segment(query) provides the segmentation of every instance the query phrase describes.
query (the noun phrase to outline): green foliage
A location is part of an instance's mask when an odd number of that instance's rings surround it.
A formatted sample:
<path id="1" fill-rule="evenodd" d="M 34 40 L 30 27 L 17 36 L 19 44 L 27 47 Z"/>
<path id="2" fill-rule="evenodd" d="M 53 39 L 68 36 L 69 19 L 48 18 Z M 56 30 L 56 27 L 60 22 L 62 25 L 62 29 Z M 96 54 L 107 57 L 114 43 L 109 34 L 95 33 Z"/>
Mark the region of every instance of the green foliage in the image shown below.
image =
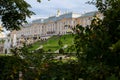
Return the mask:
<path id="1" fill-rule="evenodd" d="M 52 62 L 48 64 L 50 66 L 46 68 L 46 71 L 42 72 L 41 77 L 40 75 L 40 80 L 62 80 L 64 78 L 66 80 L 78 80 L 79 76 L 80 78 L 79 70 L 79 66 L 80 68 L 79 64 L 75 63 L 76 62 L 71 62 L 63 63 L 60 61 L 56 62 Z"/>
<path id="2" fill-rule="evenodd" d="M 26 80 L 33 79 L 37 79 L 35 78 L 39 79 L 39 77 L 42 73 L 43 70 L 45 70 L 47 65 L 51 59 L 52 59 L 51 54 L 46 55 L 48 54 L 44 54 L 40 53 L 42 54 L 35 53 L 31 55 L 28 55 L 25 57 L 25 61 L 29 62 L 28 63 L 29 68 L 28 68 L 26 72 L 24 72 L 25 76 L 24 74 L 24 79 Z M 29 76 L 31 77 L 28 77 Z"/>
<path id="3" fill-rule="evenodd" d="M 60 54 L 64 54 L 64 49 L 60 48 L 59 51 Z"/>
<path id="4" fill-rule="evenodd" d="M 29 52 L 29 46 L 25 44 L 22 46 L 24 47 L 18 48 L 13 49 L 13 54 L 18 53 L 14 56 L 19 57 L 24 60 L 27 64 L 28 65 L 24 65 L 25 67 L 25 71 L 22 71 L 23 75 L 24 73 L 23 78 L 24 80 L 35 79 L 39 79 L 39 77 L 41 73 L 41 71 L 46 67 L 44 65 L 48 63 L 49 63 L 49 60 L 50 62 L 53 58 L 52 54 L 47 54 L 43 53 L 43 49 L 40 49 L 36 51 L 31 52 L 30 50 Z M 29 76 L 31 77 L 28 77 Z"/>
<path id="5" fill-rule="evenodd" d="M 119 73 L 119 71 L 116 71 L 115 68 L 120 65 L 119 62 L 120 57 L 119 52 L 119 41 L 117 41 L 114 45 L 111 41 L 111 36 L 108 31 L 108 30 L 102 23 L 102 21 L 95 17 L 95 20 L 94 18 L 90 27 L 84 27 L 77 25 L 77 36 L 75 38 L 75 44 L 77 51 L 77 56 L 79 60 L 80 65 L 81 63 L 81 69 L 82 67 L 85 71 L 80 75 L 83 75 L 82 79 L 83 78 L 89 80 L 104 80 L 108 77 L 110 77 L 111 73 L 114 74 L 116 75 L 114 76 L 119 76 L 120 78 Z M 86 75 L 87 75 L 87 77 L 83 77 Z M 118 68 L 117 68 L 118 70 L 120 69 Z"/>
<path id="6" fill-rule="evenodd" d="M 51 52 L 51 49 L 48 49 L 48 52 Z"/>
<path id="7" fill-rule="evenodd" d="M 116 53 L 119 53 L 120 47 L 120 40 L 118 41 L 114 44 L 112 46 L 112 51 Z"/>
<path id="8" fill-rule="evenodd" d="M 67 52 L 71 53 L 72 52 L 76 52 L 76 49 L 74 44 L 69 46 L 68 45 Z"/>
<path id="9" fill-rule="evenodd" d="M 40 41 L 37 41 L 39 42 L 35 42 L 33 45 L 32 43 L 30 48 L 29 46 L 29 50 L 32 50 L 30 51 L 35 50 L 40 47 Z"/>
<path id="10" fill-rule="evenodd" d="M 8 70 L 5 73 L 7 75 L 4 75 L 9 77 L 7 78 L 3 76 L 1 79 L 2 80 L 17 80 L 18 78 L 19 71 L 21 71 L 23 75 L 23 77 L 22 75 L 23 80 L 36 80 L 34 79 L 43 80 L 52 80 L 56 78 L 57 80 L 61 80 L 63 78 L 69 80 L 77 80 L 79 78 L 79 74 L 81 73 L 78 73 L 79 69 L 79 64 L 75 62 L 77 61 L 75 60 L 70 60 L 66 61 L 68 60 L 63 61 L 58 59 L 58 60 L 53 59 L 60 55 L 56 54 L 42 53 L 41 53 L 38 51 L 30 52 L 26 52 L 25 50 L 29 51 L 28 50 L 28 49 L 27 45 L 25 45 L 21 48 L 16 48 L 17 51 L 18 49 L 19 54 L 16 55 L 18 56 L 11 56 L 10 60 L 8 55 L 8 58 L 5 57 L 1 60 L 0 58 L 0 71 L 4 70 Z M 17 73 L 16 74 L 12 74 L 12 78 L 10 77 L 8 69 L 12 70 L 9 72 L 11 72 L 14 70 L 7 67 L 11 66 L 10 67 L 16 66 L 15 67 L 15 72 L 17 69 Z M 1 72 L 3 75 L 4 73 L 5 72 Z M 17 64 L 12 64 L 15 62 Z M 18 59 L 20 60 L 15 60 Z M 1 66 L 4 65 L 3 67 Z M 0 77 L 2 76 L 1 74 Z M 9 62 L 6 62 L 7 61 Z M 3 64 L 4 63 L 6 64 Z M 21 65 L 23 66 L 20 66 Z"/>
<path id="11" fill-rule="evenodd" d="M 58 44 L 61 48 L 63 46 L 63 42 L 60 40 L 59 39 Z"/>
<path id="12" fill-rule="evenodd" d="M 26 63 L 26 62 L 18 57 L 12 56 L 0 56 L 0 80 L 18 80 L 19 78 L 19 71 L 24 71 Z"/>
<path id="13" fill-rule="evenodd" d="M 26 23 L 26 17 L 30 17 L 33 13 L 34 14 L 33 12 L 28 9 L 32 7 L 25 1 L 23 0 L 8 0 L 10 1 L 6 0 L 1 0 L 0 3 L 0 16 L 2 17 L 1 21 L 2 19 L 3 27 L 4 27 L 8 30 L 19 30 L 21 25 L 24 23 Z"/>
<path id="14" fill-rule="evenodd" d="M 45 52 L 44 49 L 39 49 L 34 51 L 36 52 L 34 53 L 44 53 Z"/>
<path id="15" fill-rule="evenodd" d="M 120 0 L 96 0 L 96 5 L 100 11 L 101 12 L 103 13 L 104 17 L 103 21 L 96 17 L 92 20 L 92 22 L 90 26 L 83 27 L 79 25 L 75 26 L 77 27 L 76 32 L 77 34 L 75 38 L 75 46 L 77 50 L 77 56 L 79 60 L 79 63 L 81 66 L 80 70 L 81 68 L 83 71 L 83 73 L 81 73 L 83 79 L 88 80 L 116 80 L 120 78 L 119 72 L 120 62 L 119 64 L 120 58 L 120 52 L 119 48 L 120 44 L 120 25 L 119 18 L 120 20 L 119 12 L 120 14 L 120 9 L 118 5 L 120 4 Z M 87 74 L 87 78 L 86 76 Z"/>
<path id="16" fill-rule="evenodd" d="M 117 42 L 120 38 L 119 34 L 120 36 L 120 26 L 119 28 L 120 24 L 120 15 L 119 17 L 120 10 L 119 6 L 120 2 L 120 0 L 103 0 L 105 1 L 101 0 L 94 0 L 96 1 L 92 0 L 96 3 L 96 6 L 100 12 L 102 12 L 104 16 L 103 23 L 101 24 L 103 24 L 105 28 L 107 28 L 109 35 L 110 33 L 111 39 L 111 43 L 116 43 L 116 40 Z"/>
<path id="17" fill-rule="evenodd" d="M 106 79 L 107 80 L 118 80 L 117 76 L 116 78 L 115 75 L 113 75 Z"/>
<path id="18" fill-rule="evenodd" d="M 17 48 L 18 47 L 14 47 L 11 49 L 11 53 L 16 56 L 21 56 L 19 55 L 25 56 L 23 55 L 31 54 L 31 51 L 28 49 L 33 46 L 29 45 L 26 45 L 24 42 L 23 47 Z"/>

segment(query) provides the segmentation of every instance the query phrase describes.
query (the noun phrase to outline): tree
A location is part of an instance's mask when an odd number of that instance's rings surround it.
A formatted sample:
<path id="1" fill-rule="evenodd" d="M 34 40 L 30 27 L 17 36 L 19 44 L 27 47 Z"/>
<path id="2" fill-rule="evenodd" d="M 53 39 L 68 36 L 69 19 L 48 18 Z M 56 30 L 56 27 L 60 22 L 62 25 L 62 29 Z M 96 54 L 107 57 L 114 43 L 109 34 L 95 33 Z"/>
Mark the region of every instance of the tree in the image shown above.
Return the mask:
<path id="1" fill-rule="evenodd" d="M 8 30 L 19 30 L 21 25 L 22 25 L 22 24 L 27 22 L 26 19 L 26 17 L 29 17 L 34 14 L 33 12 L 28 9 L 32 7 L 25 1 L 23 0 L 8 0 L 10 1 L 6 0 L 0 0 L 0 13 L 1 19 L 3 26 L 4 27 Z"/>
<path id="2" fill-rule="evenodd" d="M 96 5 L 98 7 L 99 11 L 103 13 L 104 15 L 104 17 L 102 25 L 106 28 L 106 32 L 108 32 L 108 36 L 110 36 L 110 37 L 109 41 L 112 42 L 108 44 L 110 44 L 109 49 L 111 53 L 109 55 L 109 59 L 110 61 L 110 58 L 115 60 L 116 61 L 112 61 L 111 65 L 115 64 L 117 65 L 120 63 L 118 62 L 120 58 L 120 49 L 119 51 L 120 47 L 119 42 L 120 44 L 119 40 L 120 42 L 120 15 L 119 17 L 120 12 L 119 3 L 120 5 L 120 0 L 107 0 L 101 1 L 103 0 L 97 0 Z M 109 61 L 107 62 L 111 63 Z"/>
<path id="3" fill-rule="evenodd" d="M 96 4 L 96 6 L 101 13 L 103 13 L 104 17 L 103 21 L 103 25 L 106 27 L 109 32 L 109 33 L 111 36 L 111 41 L 112 43 L 116 43 L 116 40 L 117 42 L 120 38 L 119 34 L 120 36 L 120 15 L 119 17 L 120 10 L 119 6 L 120 2 L 120 0 L 94 0 L 91 2 Z"/>
<path id="4" fill-rule="evenodd" d="M 95 3 L 98 9 L 104 16 L 103 20 L 96 18 L 93 19 L 90 27 L 88 26 L 84 27 L 77 25 L 77 30 L 76 28 L 77 35 L 75 39 L 75 43 L 77 51 L 77 55 L 79 60 L 79 63 L 81 64 L 81 68 L 85 71 L 80 75 L 88 76 L 88 79 L 87 77 L 83 77 L 83 78 L 91 80 L 104 80 L 109 79 L 114 75 L 116 79 L 118 78 L 119 80 L 120 76 L 119 75 L 120 65 L 119 60 L 120 62 L 120 21 L 120 15 L 119 17 L 120 12 L 119 3 L 120 5 L 120 0 L 93 0 L 92 4 L 93 3 Z"/>

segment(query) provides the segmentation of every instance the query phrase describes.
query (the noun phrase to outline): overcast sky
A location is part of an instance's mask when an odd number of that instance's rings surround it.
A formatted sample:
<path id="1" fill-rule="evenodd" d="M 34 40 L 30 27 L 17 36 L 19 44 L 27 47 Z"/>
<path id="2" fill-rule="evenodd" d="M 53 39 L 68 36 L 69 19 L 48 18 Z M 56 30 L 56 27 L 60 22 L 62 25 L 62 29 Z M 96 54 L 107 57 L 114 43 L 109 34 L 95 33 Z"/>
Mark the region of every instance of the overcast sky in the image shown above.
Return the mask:
<path id="1" fill-rule="evenodd" d="M 57 10 L 60 10 L 61 13 L 68 12 L 80 13 L 81 15 L 83 13 L 97 10 L 94 5 L 91 5 L 84 3 L 91 0 L 49 0 L 51 1 L 46 0 L 42 0 L 41 3 L 38 3 L 37 0 L 25 0 L 33 7 L 29 10 L 33 10 L 32 11 L 36 13 L 34 14 L 37 14 L 30 17 L 32 18 L 27 20 L 30 21 L 41 18 L 48 17 L 54 15 L 56 15 Z"/>

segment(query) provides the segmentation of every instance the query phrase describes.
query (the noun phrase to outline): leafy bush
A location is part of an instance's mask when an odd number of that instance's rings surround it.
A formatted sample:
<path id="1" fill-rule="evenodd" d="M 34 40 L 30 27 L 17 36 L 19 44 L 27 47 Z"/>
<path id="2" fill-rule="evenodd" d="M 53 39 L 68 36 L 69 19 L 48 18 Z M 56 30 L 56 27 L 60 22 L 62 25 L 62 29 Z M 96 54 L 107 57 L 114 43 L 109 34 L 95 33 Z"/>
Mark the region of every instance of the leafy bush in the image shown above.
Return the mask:
<path id="1" fill-rule="evenodd" d="M 26 63 L 25 61 L 17 57 L 13 56 L 0 56 L 0 80 L 18 80 L 19 78 L 19 71 L 24 71 Z"/>
<path id="2" fill-rule="evenodd" d="M 60 54 L 64 54 L 64 49 L 60 48 L 59 51 Z"/>

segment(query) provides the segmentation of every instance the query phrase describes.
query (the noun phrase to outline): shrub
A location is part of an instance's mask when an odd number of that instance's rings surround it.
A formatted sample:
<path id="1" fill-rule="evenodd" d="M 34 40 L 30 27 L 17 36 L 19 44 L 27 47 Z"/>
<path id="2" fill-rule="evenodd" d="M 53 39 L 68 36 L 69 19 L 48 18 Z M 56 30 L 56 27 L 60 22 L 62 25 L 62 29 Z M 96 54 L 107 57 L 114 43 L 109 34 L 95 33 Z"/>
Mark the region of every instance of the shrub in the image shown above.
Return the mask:
<path id="1" fill-rule="evenodd" d="M 64 54 L 64 49 L 60 48 L 62 49 L 59 49 L 59 53 L 62 54 Z"/>
<path id="2" fill-rule="evenodd" d="M 24 71 L 26 63 L 25 62 L 25 61 L 17 57 L 13 56 L 1 56 L 0 59 L 0 80 L 18 80 L 19 76 L 19 71 Z"/>

